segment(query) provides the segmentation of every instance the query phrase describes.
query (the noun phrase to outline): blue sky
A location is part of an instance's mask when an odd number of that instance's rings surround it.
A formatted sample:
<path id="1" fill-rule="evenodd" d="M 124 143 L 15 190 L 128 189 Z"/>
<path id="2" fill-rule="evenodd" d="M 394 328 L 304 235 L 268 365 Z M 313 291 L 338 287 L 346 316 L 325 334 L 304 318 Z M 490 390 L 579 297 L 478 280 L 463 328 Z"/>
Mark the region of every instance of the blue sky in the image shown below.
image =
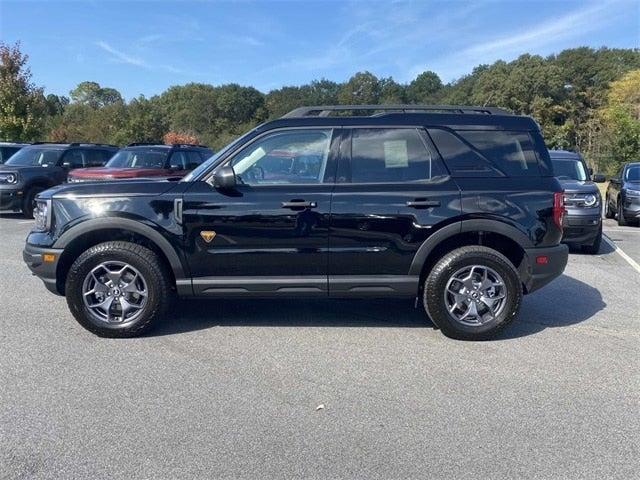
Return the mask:
<path id="1" fill-rule="evenodd" d="M 66 94 L 81 81 L 92 80 L 117 89 L 128 99 L 141 93 L 151 97 L 171 85 L 197 82 L 250 84 L 265 92 L 286 85 L 299 85 L 321 77 L 343 82 L 357 71 L 368 70 L 380 77 L 393 76 L 397 81 L 407 82 L 426 69 L 436 71 L 445 83 L 470 72 L 474 66 L 500 59 L 510 60 L 525 52 L 545 55 L 576 46 L 640 47 L 640 0 L 560 1 L 358 1 L 234 1 L 60 1 L 0 0 L 0 38 L 5 42 L 21 41 L 24 52 L 29 55 L 34 81 L 51 93 Z"/>

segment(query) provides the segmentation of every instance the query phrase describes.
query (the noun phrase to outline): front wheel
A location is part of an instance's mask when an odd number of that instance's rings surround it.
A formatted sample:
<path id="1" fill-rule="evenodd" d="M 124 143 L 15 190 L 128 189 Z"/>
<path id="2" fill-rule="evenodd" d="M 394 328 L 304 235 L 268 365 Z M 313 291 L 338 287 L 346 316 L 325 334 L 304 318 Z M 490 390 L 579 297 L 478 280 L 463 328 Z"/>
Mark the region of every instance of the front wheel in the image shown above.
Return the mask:
<path id="1" fill-rule="evenodd" d="M 584 253 L 594 255 L 599 253 L 600 247 L 601 245 L 603 232 L 602 231 L 602 225 L 600 225 L 597 235 L 592 244 L 582 245 L 582 249 Z"/>
<path id="2" fill-rule="evenodd" d="M 161 318 L 167 309 L 172 295 L 169 276 L 161 260 L 154 252 L 143 246 L 124 241 L 114 241 L 99 244 L 82 253 L 72 265 L 66 280 L 65 291 L 68 305 L 75 318 L 85 328 L 101 337 L 133 337 L 142 334 Z"/>
<path id="3" fill-rule="evenodd" d="M 621 199 L 618 199 L 617 221 L 617 222 L 619 226 L 626 226 L 629 224 L 624 216 L 622 201 Z"/>
<path id="4" fill-rule="evenodd" d="M 605 218 L 610 219 L 614 219 L 616 214 L 615 211 L 611 206 L 610 200 L 607 194 L 605 205 Z"/>
<path id="5" fill-rule="evenodd" d="M 464 340 L 484 340 L 494 336 L 514 319 L 519 309 L 522 297 L 522 285 L 517 271 L 508 259 L 495 250 L 480 246 L 467 246 L 452 251 L 439 260 L 427 277 L 424 287 L 423 303 L 427 313 L 436 326 L 448 337 Z"/>

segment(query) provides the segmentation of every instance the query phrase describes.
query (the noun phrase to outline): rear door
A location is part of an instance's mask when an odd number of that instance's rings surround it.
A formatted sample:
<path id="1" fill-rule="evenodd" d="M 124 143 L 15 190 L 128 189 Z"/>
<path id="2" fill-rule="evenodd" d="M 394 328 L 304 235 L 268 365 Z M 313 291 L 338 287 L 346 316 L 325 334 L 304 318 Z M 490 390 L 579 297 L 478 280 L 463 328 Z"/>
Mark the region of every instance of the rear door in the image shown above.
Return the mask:
<path id="1" fill-rule="evenodd" d="M 423 128 L 351 128 L 346 133 L 338 168 L 337 182 L 333 197 L 330 231 L 329 282 L 330 296 L 341 296 L 384 293 L 402 296 L 413 296 L 417 295 L 418 277 L 409 275 L 410 266 L 419 247 L 431 234 L 437 226 L 460 214 L 459 190 L 442 163 Z"/>

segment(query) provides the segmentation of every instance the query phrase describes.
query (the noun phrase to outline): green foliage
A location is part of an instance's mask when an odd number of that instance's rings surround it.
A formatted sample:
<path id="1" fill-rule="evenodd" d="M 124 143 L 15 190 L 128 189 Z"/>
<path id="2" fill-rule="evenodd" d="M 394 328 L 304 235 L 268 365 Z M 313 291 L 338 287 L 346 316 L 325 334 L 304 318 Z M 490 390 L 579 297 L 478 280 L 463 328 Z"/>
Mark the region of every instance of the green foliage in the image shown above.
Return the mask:
<path id="1" fill-rule="evenodd" d="M 31 83 L 31 73 L 27 65 L 28 57 L 20 52 L 19 43 L 12 46 L 0 42 L 0 139 L 5 140 L 28 141 L 37 139 L 41 136 L 45 127 L 48 110 L 47 102 L 43 94 L 43 89 L 37 87 Z"/>
<path id="2" fill-rule="evenodd" d="M 11 47 L 0 44 L 2 63 L 0 74 L 0 135 L 4 138 L 100 141 L 121 144 L 132 142 L 161 142 L 165 133 L 192 136 L 217 149 L 266 119 L 277 118 L 300 106 L 342 104 L 390 104 L 403 103 L 499 106 L 520 114 L 531 115 L 540 124 L 548 146 L 582 151 L 593 168 L 612 171 L 624 160 L 638 159 L 640 139 L 640 87 L 637 73 L 640 69 L 640 50 L 583 47 L 565 50 L 549 57 L 525 54 L 510 62 L 498 61 L 490 65 L 477 65 L 468 75 L 444 85 L 436 73 L 427 70 L 407 84 L 400 84 L 392 78 L 379 78 L 370 72 L 359 72 L 343 83 L 322 79 L 298 86 L 286 86 L 263 94 L 254 88 L 231 84 L 217 86 L 201 83 L 191 83 L 170 87 L 159 95 L 146 99 L 144 95 L 125 102 L 119 92 L 95 82 L 81 82 L 70 94 L 70 99 L 53 95 L 44 96 L 42 90 L 31 84 L 25 56 L 20 53 L 18 45 Z"/>

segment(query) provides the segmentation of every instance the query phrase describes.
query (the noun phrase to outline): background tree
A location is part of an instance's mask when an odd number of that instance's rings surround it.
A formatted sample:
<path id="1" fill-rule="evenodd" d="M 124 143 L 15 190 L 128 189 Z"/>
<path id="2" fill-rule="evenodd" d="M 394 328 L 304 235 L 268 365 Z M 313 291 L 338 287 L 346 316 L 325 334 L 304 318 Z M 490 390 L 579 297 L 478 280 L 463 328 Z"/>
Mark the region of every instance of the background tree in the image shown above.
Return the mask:
<path id="1" fill-rule="evenodd" d="M 94 108 L 99 108 L 117 103 L 123 103 L 123 99 L 120 93 L 115 89 L 106 87 L 104 88 L 100 86 L 97 82 L 90 81 L 80 82 L 75 89 L 70 92 L 71 100 L 75 103 L 88 106 Z"/>
<path id="2" fill-rule="evenodd" d="M 406 89 L 406 95 L 407 99 L 410 103 L 423 104 L 429 104 L 436 103 L 437 96 L 443 87 L 442 81 L 436 73 L 431 71 L 426 71 L 419 74 L 414 80 L 410 82 Z"/>
<path id="3" fill-rule="evenodd" d="M 362 105 L 363 104 L 377 104 L 380 97 L 380 87 L 379 82 L 376 76 L 366 71 L 357 73 L 348 80 L 341 88 L 338 94 L 338 99 L 339 103 L 344 104 Z"/>
<path id="4" fill-rule="evenodd" d="M 4 140 L 29 141 L 37 139 L 43 134 L 48 113 L 47 104 L 43 94 L 43 89 L 35 86 L 31 81 L 31 72 L 27 66 L 28 56 L 21 53 L 19 42 L 12 46 L 0 42 L 0 138 Z"/>

